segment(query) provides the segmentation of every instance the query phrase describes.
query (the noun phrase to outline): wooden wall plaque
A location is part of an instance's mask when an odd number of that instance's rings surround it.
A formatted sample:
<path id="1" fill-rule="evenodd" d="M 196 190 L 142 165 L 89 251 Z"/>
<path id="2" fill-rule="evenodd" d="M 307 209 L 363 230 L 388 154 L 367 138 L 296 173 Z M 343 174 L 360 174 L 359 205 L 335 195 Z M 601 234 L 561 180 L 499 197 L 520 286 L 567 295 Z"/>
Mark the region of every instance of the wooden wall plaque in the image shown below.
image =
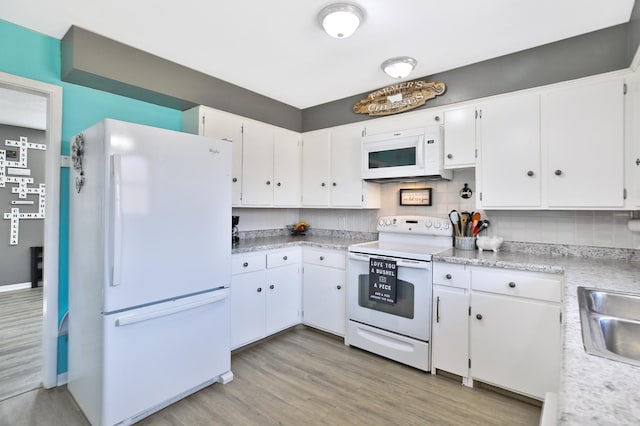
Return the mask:
<path id="1" fill-rule="evenodd" d="M 384 87 L 373 92 L 367 95 L 367 97 L 354 104 L 353 109 L 354 113 L 361 114 L 367 114 L 373 116 L 382 116 L 395 114 L 411 110 L 423 105 L 429 100 L 444 93 L 446 89 L 444 82 L 428 82 L 421 80 L 414 80 Z"/>

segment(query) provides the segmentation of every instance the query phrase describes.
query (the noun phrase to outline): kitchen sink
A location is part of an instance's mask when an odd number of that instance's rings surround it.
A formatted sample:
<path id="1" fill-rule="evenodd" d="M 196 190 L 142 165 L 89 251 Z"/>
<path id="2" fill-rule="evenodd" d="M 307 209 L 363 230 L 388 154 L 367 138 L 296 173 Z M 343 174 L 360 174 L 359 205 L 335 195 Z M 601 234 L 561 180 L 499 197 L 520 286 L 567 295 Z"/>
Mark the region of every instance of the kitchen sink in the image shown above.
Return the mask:
<path id="1" fill-rule="evenodd" d="M 578 287 L 577 291 L 580 312 L 583 342 L 587 353 L 635 365 L 640 367 L 640 295 L 615 291 L 608 291 L 592 288 Z"/>

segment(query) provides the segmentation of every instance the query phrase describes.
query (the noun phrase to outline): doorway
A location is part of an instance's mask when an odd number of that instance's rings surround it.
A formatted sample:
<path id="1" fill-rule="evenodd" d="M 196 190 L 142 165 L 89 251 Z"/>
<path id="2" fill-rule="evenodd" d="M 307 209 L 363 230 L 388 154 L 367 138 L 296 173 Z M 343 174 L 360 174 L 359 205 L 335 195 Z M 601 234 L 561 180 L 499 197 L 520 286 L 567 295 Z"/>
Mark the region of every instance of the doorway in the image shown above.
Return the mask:
<path id="1" fill-rule="evenodd" d="M 46 106 L 46 129 L 44 133 L 44 141 L 46 148 L 44 161 L 45 165 L 44 181 L 46 190 L 46 196 L 43 201 L 45 214 L 43 230 L 44 236 L 42 247 L 44 255 L 42 262 L 42 302 L 40 311 L 42 315 L 41 340 L 42 367 L 39 380 L 46 389 L 58 385 L 57 364 L 58 316 L 59 223 L 60 195 L 60 163 L 62 112 L 62 87 L 49 84 L 5 73 L 0 73 L 0 88 L 18 93 L 22 93 L 44 98 Z M 16 301 L 10 304 L 15 308 L 20 302 Z M 3 139 L 0 149 L 5 149 L 5 144 Z M 0 241 L 0 244 L 8 244 L 9 242 Z M 7 206 L 2 206 L 3 213 Z"/>

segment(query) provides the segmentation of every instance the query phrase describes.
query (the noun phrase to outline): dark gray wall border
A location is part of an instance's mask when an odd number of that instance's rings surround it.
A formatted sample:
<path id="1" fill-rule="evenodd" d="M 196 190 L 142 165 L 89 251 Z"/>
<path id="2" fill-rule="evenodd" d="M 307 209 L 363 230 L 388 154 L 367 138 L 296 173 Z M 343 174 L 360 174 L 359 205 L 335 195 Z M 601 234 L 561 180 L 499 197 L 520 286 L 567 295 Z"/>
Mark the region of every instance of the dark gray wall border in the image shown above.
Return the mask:
<path id="1" fill-rule="evenodd" d="M 196 105 L 205 105 L 236 114 L 296 131 L 301 131 L 301 110 L 259 94 L 183 66 L 83 29 L 73 25 L 61 40 L 61 80 L 141 100 L 175 109 L 184 110 Z"/>
<path id="2" fill-rule="evenodd" d="M 181 110 L 197 105 L 204 105 L 292 130 L 302 132 L 372 119 L 352 112 L 352 105 L 364 97 L 368 92 L 302 110 L 123 44 L 72 25 L 61 41 L 61 80 Z M 422 109 L 446 105 L 627 68 L 631 63 L 640 43 L 640 6 L 635 3 L 630 22 L 579 36 L 421 78 L 431 81 L 444 81 L 448 88 L 445 94 L 427 103 Z"/>

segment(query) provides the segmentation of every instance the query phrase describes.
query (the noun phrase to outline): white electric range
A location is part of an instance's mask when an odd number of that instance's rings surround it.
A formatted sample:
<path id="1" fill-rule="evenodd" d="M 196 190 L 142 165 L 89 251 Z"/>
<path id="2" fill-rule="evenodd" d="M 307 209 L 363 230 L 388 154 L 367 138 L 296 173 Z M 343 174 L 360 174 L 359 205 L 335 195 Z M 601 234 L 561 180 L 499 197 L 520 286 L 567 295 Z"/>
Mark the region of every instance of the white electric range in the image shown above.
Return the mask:
<path id="1" fill-rule="evenodd" d="M 452 247 L 452 227 L 448 219 L 422 216 L 388 216 L 379 218 L 377 229 L 379 233 L 378 241 L 356 244 L 349 247 L 347 270 L 347 331 L 345 341 L 347 345 L 355 346 L 425 371 L 430 371 L 430 350 L 432 291 L 432 256 Z"/>

